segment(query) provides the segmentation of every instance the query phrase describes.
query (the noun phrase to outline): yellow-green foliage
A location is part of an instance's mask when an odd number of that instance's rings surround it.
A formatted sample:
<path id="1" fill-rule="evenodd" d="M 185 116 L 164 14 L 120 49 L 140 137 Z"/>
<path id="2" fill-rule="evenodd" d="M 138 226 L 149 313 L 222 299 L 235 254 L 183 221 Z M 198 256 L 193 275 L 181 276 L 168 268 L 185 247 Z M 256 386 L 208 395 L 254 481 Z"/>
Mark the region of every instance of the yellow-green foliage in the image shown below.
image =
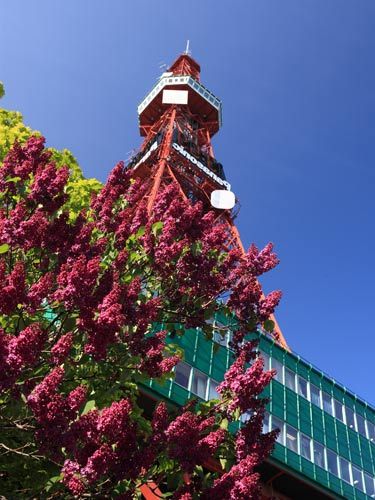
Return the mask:
<path id="1" fill-rule="evenodd" d="M 89 206 L 92 193 L 96 193 L 101 189 L 102 185 L 99 181 L 93 178 L 85 179 L 76 159 L 70 151 L 66 149 L 59 151 L 54 148 L 48 148 L 52 153 L 52 157 L 58 166 L 68 165 L 71 175 L 65 191 L 69 194 L 69 199 L 63 208 L 70 211 L 70 217 L 73 221 L 80 211 Z M 32 135 L 41 135 L 40 132 L 33 130 L 24 124 L 22 114 L 18 112 L 6 110 L 0 108 L 0 163 L 3 161 L 6 155 L 16 140 L 22 144 Z M 4 93 L 3 86 L 0 81 L 0 98 Z"/>
<path id="2" fill-rule="evenodd" d="M 17 139 L 19 143 L 24 143 L 32 134 L 36 135 L 40 135 L 40 132 L 34 131 L 23 123 L 23 118 L 20 112 L 6 110 L 0 108 L 0 161 L 2 161 L 13 144 Z"/>

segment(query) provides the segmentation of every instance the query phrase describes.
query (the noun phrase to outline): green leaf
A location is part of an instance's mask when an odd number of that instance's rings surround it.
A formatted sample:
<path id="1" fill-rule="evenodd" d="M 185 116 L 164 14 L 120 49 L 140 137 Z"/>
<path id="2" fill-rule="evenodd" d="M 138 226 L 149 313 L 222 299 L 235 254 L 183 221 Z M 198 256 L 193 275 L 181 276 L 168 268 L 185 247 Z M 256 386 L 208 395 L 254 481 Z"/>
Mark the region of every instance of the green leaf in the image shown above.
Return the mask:
<path id="1" fill-rule="evenodd" d="M 96 404 L 95 400 L 89 400 L 84 407 L 82 412 L 81 415 L 85 415 L 86 414 L 94 408 L 95 408 Z"/>
<path id="2" fill-rule="evenodd" d="M 226 470 L 227 460 L 227 459 L 220 458 L 220 462 L 221 466 L 224 470 Z"/>
<path id="3" fill-rule="evenodd" d="M 9 245 L 7 244 L 3 244 L 1 245 L 0 246 L 0 254 L 6 253 L 9 249 Z"/>
<path id="4" fill-rule="evenodd" d="M 220 424 L 220 428 L 224 429 L 225 430 L 229 429 L 228 428 L 229 422 L 227 418 L 223 418 Z"/>
<path id="5" fill-rule="evenodd" d="M 195 257 L 202 253 L 202 244 L 200 241 L 196 241 L 191 244 L 191 251 L 193 256 Z"/>
<path id="6" fill-rule="evenodd" d="M 51 489 L 53 485 L 61 480 L 63 476 L 60 473 L 60 475 L 49 478 L 48 482 L 45 489 L 47 492 Z"/>
<path id="7" fill-rule="evenodd" d="M 141 226 L 138 230 L 136 234 L 136 238 L 138 238 L 142 237 L 145 233 L 145 227 L 143 226 Z"/>
<path id="8" fill-rule="evenodd" d="M 163 228 L 163 222 L 161 221 L 156 221 L 152 226 L 152 233 L 154 236 L 155 237 L 160 233 L 162 228 Z"/>
<path id="9" fill-rule="evenodd" d="M 132 263 L 133 263 L 139 260 L 140 258 L 140 254 L 136 252 L 132 252 L 129 257 L 129 261 Z"/>
<path id="10" fill-rule="evenodd" d="M 268 332 L 271 333 L 274 331 L 275 325 L 274 321 L 267 319 L 263 324 L 264 329 Z"/>
<path id="11" fill-rule="evenodd" d="M 22 179 L 19 177 L 11 177 L 13 178 L 8 178 L 7 177 L 6 182 L 11 182 L 15 183 L 19 181 L 20 180 Z"/>

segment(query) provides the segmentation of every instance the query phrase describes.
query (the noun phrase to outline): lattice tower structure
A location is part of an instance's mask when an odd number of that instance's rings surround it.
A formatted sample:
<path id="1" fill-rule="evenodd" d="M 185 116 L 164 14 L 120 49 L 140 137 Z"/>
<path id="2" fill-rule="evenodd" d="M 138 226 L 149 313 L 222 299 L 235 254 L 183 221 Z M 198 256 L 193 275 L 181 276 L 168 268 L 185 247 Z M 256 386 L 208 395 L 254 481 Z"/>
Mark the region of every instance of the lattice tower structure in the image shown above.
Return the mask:
<path id="1" fill-rule="evenodd" d="M 222 102 L 200 82 L 200 65 L 187 53 L 179 56 L 166 72 L 162 74 L 153 88 L 138 107 L 140 134 L 144 139 L 139 152 L 131 158 L 127 168 L 132 169 L 132 176 L 141 178 L 147 185 L 145 196 L 149 213 L 151 213 L 158 193 L 169 183 L 174 182 L 178 185 L 181 196 L 188 199 L 193 203 L 201 201 L 205 211 L 215 211 L 217 223 L 226 225 L 226 239 L 225 244 L 228 249 L 235 247 L 245 251 L 234 222 L 239 210 L 238 199 L 233 209 L 214 209 L 211 203 L 211 193 L 215 190 L 230 190 L 231 186 L 226 178 L 223 167 L 215 158 L 211 139 L 220 129 L 222 122 Z M 271 317 L 275 324 L 275 338 L 284 348 L 289 349 L 287 343 L 275 318 Z"/>

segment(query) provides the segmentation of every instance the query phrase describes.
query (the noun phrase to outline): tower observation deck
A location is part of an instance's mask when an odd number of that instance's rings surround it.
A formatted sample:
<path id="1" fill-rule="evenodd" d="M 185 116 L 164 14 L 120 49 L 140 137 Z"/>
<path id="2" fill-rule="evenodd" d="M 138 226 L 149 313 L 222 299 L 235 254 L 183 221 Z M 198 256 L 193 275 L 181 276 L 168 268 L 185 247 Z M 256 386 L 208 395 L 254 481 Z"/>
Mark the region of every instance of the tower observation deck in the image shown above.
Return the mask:
<path id="1" fill-rule="evenodd" d="M 277 374 L 264 395 L 270 397 L 267 416 L 264 423 L 264 432 L 277 427 L 281 432 L 272 455 L 260 468 L 264 499 L 311 499 L 342 498 L 360 500 L 375 498 L 375 412 L 374 408 L 326 374 L 290 350 L 274 318 L 277 335 L 272 337 L 262 332 L 248 334 L 250 338 L 255 335 L 260 339 L 259 348 L 265 360 L 265 367 L 277 369 Z M 170 182 L 177 183 L 182 197 L 201 201 L 206 210 L 215 210 L 218 222 L 226 224 L 226 244 L 228 248 L 236 246 L 243 251 L 241 240 L 233 221 L 238 209 L 214 209 L 211 204 L 211 193 L 216 190 L 230 191 L 231 187 L 226 177 L 223 165 L 216 160 L 211 141 L 222 125 L 222 105 L 220 100 L 200 82 L 200 65 L 188 54 L 182 54 L 160 77 L 155 85 L 138 106 L 139 128 L 143 141 L 139 152 L 133 156 L 128 166 L 135 177 L 140 177 L 147 186 L 146 195 L 147 209 L 151 212 L 158 191 Z M 234 358 L 229 344 L 234 327 L 230 318 L 218 313 L 213 321 L 218 330 L 211 341 L 198 329 L 189 330 L 187 335 L 172 339 L 184 349 L 184 361 L 177 365 L 174 378 L 161 385 L 151 380 L 143 384 L 144 405 L 146 409 L 154 401 L 162 399 L 173 405 L 180 406 L 193 396 L 201 400 L 215 399 L 217 387 Z M 159 498 L 146 486 L 141 490 L 147 500 Z"/>

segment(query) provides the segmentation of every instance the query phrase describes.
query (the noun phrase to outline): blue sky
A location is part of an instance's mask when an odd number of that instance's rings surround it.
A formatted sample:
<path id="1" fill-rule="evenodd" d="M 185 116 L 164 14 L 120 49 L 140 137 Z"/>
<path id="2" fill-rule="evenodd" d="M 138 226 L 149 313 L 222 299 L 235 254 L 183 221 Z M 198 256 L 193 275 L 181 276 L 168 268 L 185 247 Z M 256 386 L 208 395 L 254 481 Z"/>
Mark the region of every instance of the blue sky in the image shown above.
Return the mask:
<path id="1" fill-rule="evenodd" d="M 112 166 L 140 144 L 136 108 L 161 72 L 161 63 L 170 64 L 190 39 L 192 54 L 202 66 L 202 82 L 223 101 L 223 127 L 214 140 L 215 152 L 243 206 L 237 222 L 245 247 L 254 241 L 259 247 L 273 240 L 282 263 L 263 280 L 266 290 L 281 288 L 285 294 L 276 316 L 291 348 L 370 402 L 375 403 L 373 366 L 375 349 L 373 317 L 375 269 L 374 263 L 375 119 L 375 2 L 371 0 L 315 0 L 151 1 L 39 0 L 35 2 L 4 1 L 0 1 L 0 78 L 5 84 L 6 96 L 1 103 L 3 108 L 21 110 L 28 125 L 43 132 L 50 146 L 70 149 L 78 159 L 85 174 L 104 180 Z"/>

